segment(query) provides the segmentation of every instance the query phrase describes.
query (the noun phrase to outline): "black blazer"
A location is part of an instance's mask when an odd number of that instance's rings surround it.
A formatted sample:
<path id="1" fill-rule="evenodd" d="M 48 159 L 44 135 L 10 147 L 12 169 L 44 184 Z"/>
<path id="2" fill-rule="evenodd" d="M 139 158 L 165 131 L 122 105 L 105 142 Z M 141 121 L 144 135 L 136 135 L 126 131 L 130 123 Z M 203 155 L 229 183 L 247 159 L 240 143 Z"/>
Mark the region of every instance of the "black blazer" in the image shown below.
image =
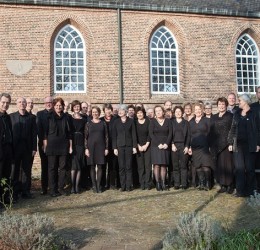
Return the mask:
<path id="1" fill-rule="evenodd" d="M 122 123 L 121 118 L 119 118 L 114 121 L 113 128 L 112 141 L 112 145 L 113 149 L 118 149 L 116 148 L 125 146 L 130 147 L 137 148 L 137 144 L 136 129 L 134 119 L 127 117 L 125 123 Z"/>
<path id="2" fill-rule="evenodd" d="M 191 139 L 189 123 L 187 120 L 184 119 L 183 118 L 181 122 L 182 126 L 183 130 L 182 130 L 184 141 L 185 148 L 186 147 L 190 147 L 190 143 Z M 173 121 L 172 119 L 172 143 L 175 143 L 176 129 L 177 122 L 175 118 Z"/>
<path id="3" fill-rule="evenodd" d="M 258 146 L 260 146 L 260 125 L 259 127 L 260 122 L 257 113 L 250 109 L 247 113 L 247 131 L 249 147 L 249 152 L 256 152 L 257 145 Z M 237 145 L 238 129 L 238 125 L 240 118 L 242 110 L 240 109 L 236 111 L 233 117 L 231 128 L 229 132 L 228 139 L 228 143 L 233 146 L 233 151 L 237 153 Z"/>
<path id="4" fill-rule="evenodd" d="M 44 136 L 45 132 L 44 134 L 45 129 L 48 125 L 48 116 L 50 112 L 45 109 L 44 110 L 38 111 L 37 114 L 36 118 L 37 130 L 39 140 L 39 144 L 42 144 L 44 139 Z"/>
<path id="5" fill-rule="evenodd" d="M 17 112 L 11 113 L 10 116 L 12 125 L 13 139 L 14 148 L 15 148 L 19 141 L 21 137 L 21 133 L 24 133 L 26 139 L 25 139 L 27 146 L 27 148 L 31 151 L 37 151 L 37 133 L 36 120 L 34 116 L 30 114 L 26 111 L 25 114 L 25 131 L 21 131 L 19 124 L 19 118 L 20 114 L 17 110 Z"/>

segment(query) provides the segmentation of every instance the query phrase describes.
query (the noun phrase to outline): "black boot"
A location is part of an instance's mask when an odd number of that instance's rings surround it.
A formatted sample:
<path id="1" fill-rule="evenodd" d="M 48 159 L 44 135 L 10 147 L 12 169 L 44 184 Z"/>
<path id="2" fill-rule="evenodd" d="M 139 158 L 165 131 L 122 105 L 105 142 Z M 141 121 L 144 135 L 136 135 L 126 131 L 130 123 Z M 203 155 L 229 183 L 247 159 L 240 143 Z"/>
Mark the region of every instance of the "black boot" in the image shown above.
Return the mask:
<path id="1" fill-rule="evenodd" d="M 158 191 L 162 191 L 161 185 L 160 182 L 156 182 L 156 190 Z"/>
<path id="2" fill-rule="evenodd" d="M 198 190 L 204 190 L 205 186 L 205 176 L 203 171 L 197 171 L 198 176 L 199 180 Z"/>
<path id="3" fill-rule="evenodd" d="M 168 189 L 166 186 L 164 181 L 162 181 L 162 186 L 161 184 L 162 191 L 167 191 Z"/>

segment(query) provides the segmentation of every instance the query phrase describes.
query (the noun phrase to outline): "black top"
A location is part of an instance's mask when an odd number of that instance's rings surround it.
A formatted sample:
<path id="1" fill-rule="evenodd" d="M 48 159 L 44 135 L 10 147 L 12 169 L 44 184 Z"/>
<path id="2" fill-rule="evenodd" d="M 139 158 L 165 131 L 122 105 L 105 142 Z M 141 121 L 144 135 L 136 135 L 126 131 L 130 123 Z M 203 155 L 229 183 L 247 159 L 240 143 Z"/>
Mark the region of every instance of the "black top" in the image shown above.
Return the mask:
<path id="1" fill-rule="evenodd" d="M 227 147 L 228 147 L 228 139 L 227 141 L 229 131 L 230 131 L 231 126 L 233 117 L 233 114 L 229 112 L 225 112 L 220 118 L 219 113 L 218 113 L 212 116 L 210 130 L 210 137 L 209 135 L 211 152 L 214 156 L 216 156 L 220 153 Z"/>
<path id="2" fill-rule="evenodd" d="M 145 118 L 145 122 L 142 124 L 138 122 L 138 120 L 134 121 L 136 122 L 137 140 L 137 143 L 141 146 L 145 145 L 146 143 L 151 141 L 151 139 L 149 135 L 149 128 L 150 120 L 147 118 Z"/>
<path id="3" fill-rule="evenodd" d="M 243 136 L 247 136 L 248 142 L 249 152 L 256 152 L 256 147 L 260 145 L 260 125 L 259 127 L 260 122 L 259 117 L 256 112 L 250 109 L 246 114 L 246 119 L 242 120 L 241 119 L 241 114 L 242 110 L 240 109 L 234 114 L 230 131 L 228 137 L 228 141 L 229 145 L 233 145 L 233 151 L 236 152 L 238 151 L 237 145 L 238 139 L 246 138 Z M 246 122 L 246 130 L 242 129 L 239 124 L 242 121 L 242 123 Z M 245 135 L 241 135 L 242 131 L 244 131 Z M 240 128 L 240 132 L 239 134 L 239 130 Z M 245 126 L 242 127 L 245 128 Z"/>
<path id="4" fill-rule="evenodd" d="M 158 122 L 157 119 L 152 119 L 151 121 L 150 119 L 149 134 L 151 138 L 151 146 L 156 147 L 161 144 L 165 144 L 170 145 L 172 140 L 172 121 L 169 119 L 165 119 L 163 124 L 161 126 Z"/>
<path id="5" fill-rule="evenodd" d="M 37 129 L 39 141 L 39 143 L 43 143 L 42 142 L 44 138 L 44 128 L 47 127 L 48 117 L 49 113 L 53 111 L 51 110 L 49 111 L 45 109 L 43 110 L 42 110 L 38 112 L 37 111 L 36 119 Z"/>
<path id="6" fill-rule="evenodd" d="M 244 116 L 240 115 L 240 119 L 238 123 L 238 135 L 237 139 L 238 143 L 247 143 L 248 139 L 247 130 L 248 130 L 247 125 L 247 119 L 249 119 L 247 115 Z"/>
<path id="7" fill-rule="evenodd" d="M 184 143 L 186 148 L 190 146 L 190 132 L 189 123 L 187 120 L 183 119 L 182 120 L 179 124 L 175 118 L 173 121 L 172 119 L 173 134 L 172 141 L 173 145 L 175 143 Z"/>
<path id="8" fill-rule="evenodd" d="M 59 117 L 54 111 L 49 114 L 47 126 L 44 131 L 45 133 L 44 138 L 48 140 L 47 141 L 46 155 L 67 155 L 69 152 L 69 142 L 72 138 L 72 131 L 71 116 L 65 113 L 63 113 Z"/>
<path id="9" fill-rule="evenodd" d="M 23 143 L 24 147 L 29 151 L 37 151 L 37 134 L 36 119 L 26 111 L 24 115 L 22 115 L 17 111 L 18 112 L 11 113 L 10 116 L 12 124 L 13 140 L 14 148 L 20 144 L 18 143 Z"/>
<path id="10" fill-rule="evenodd" d="M 111 116 L 111 119 L 110 120 L 106 120 L 105 117 L 101 117 L 100 120 L 105 122 L 106 126 L 107 126 L 108 136 L 109 140 L 108 138 L 108 147 L 109 151 L 112 150 L 112 132 L 114 121 L 119 117 L 117 116 Z"/>
<path id="11" fill-rule="evenodd" d="M 121 118 L 116 119 L 113 126 L 113 136 L 112 143 L 113 149 L 117 149 L 119 147 L 131 147 L 136 148 L 137 146 L 136 128 L 134 119 L 132 119 L 128 117 L 126 117 L 126 121 L 123 123 L 121 119 Z"/>
<path id="12" fill-rule="evenodd" d="M 198 123 L 196 123 L 195 118 L 191 119 L 189 125 L 190 123 L 191 139 L 191 147 L 194 149 L 208 148 L 209 146 L 208 140 L 208 136 L 210 129 L 210 119 L 205 117 L 202 117 Z"/>

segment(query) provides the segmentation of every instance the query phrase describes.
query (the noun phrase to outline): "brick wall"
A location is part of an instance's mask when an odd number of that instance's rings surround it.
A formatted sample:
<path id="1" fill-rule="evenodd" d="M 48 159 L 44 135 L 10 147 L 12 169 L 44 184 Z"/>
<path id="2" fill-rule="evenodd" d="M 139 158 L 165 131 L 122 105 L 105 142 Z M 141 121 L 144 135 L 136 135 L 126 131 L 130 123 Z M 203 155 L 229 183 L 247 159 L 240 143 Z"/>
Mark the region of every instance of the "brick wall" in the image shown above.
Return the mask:
<path id="1" fill-rule="evenodd" d="M 260 48 L 260 19 L 183 14 L 154 12 L 130 11 L 122 10 L 122 19 L 123 78 L 124 86 L 124 102 L 129 103 L 142 102 L 148 104 L 161 103 L 170 98 L 173 102 L 180 103 L 190 100 L 202 99 L 203 100 L 214 99 L 231 91 L 236 92 L 235 63 L 235 45 L 237 40 L 243 32 L 249 32 Z M 10 93 L 15 100 L 18 96 L 32 97 L 40 107 L 44 96 L 53 95 L 53 67 L 52 46 L 55 36 L 62 26 L 71 23 L 80 31 L 85 41 L 87 50 L 87 60 L 86 64 L 87 74 L 87 94 L 57 94 L 67 100 L 78 99 L 100 104 L 106 102 L 118 103 L 120 99 L 119 95 L 118 50 L 118 37 L 117 14 L 116 10 L 70 8 L 62 7 L 48 7 L 21 5 L 0 5 L 1 24 L 0 29 L 1 36 L 0 43 L 1 54 L 0 59 L 0 92 L 4 91 Z M 151 95 L 150 89 L 149 62 L 149 41 L 152 34 L 161 25 L 166 25 L 174 35 L 178 44 L 179 52 L 179 65 L 180 95 Z M 26 75 L 16 76 L 9 72 L 6 66 L 6 60 L 27 60 L 32 61 L 33 67 Z"/>

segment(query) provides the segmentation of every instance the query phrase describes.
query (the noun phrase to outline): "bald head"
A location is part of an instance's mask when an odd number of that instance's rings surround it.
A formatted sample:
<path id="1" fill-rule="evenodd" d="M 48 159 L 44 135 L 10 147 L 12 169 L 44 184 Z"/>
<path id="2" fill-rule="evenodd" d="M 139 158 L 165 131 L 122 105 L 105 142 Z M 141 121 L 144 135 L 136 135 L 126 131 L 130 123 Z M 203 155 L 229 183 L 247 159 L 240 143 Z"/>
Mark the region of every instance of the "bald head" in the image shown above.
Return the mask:
<path id="1" fill-rule="evenodd" d="M 52 109 L 53 107 L 53 98 L 49 96 L 47 97 L 45 97 L 44 102 L 45 109 L 48 111 Z"/>

